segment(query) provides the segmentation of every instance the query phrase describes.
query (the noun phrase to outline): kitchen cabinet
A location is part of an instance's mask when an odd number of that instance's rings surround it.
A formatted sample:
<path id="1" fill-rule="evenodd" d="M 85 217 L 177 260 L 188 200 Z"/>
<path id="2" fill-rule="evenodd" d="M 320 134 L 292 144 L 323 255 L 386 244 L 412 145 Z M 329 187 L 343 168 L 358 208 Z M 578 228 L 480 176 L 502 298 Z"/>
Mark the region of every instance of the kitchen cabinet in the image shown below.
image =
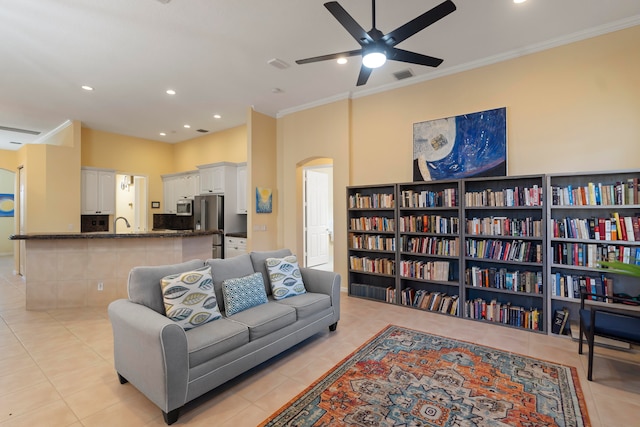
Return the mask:
<path id="1" fill-rule="evenodd" d="M 115 214 L 115 170 L 91 168 L 81 168 L 81 175 L 82 201 L 82 214 Z"/>
<path id="2" fill-rule="evenodd" d="M 245 238 L 239 237 L 225 236 L 225 258 L 230 258 L 241 255 L 246 253 L 247 247 L 246 249 L 247 239 Z"/>
<path id="3" fill-rule="evenodd" d="M 237 214 L 247 214 L 247 167 L 246 163 L 239 163 L 237 169 Z"/>
<path id="4" fill-rule="evenodd" d="M 191 171 L 187 172 L 162 175 L 163 185 L 164 213 L 175 214 L 176 212 L 176 202 L 180 199 L 188 198 L 193 199 L 199 192 L 199 186 L 200 176 L 198 171 Z"/>
<path id="5" fill-rule="evenodd" d="M 200 194 L 223 194 L 230 193 L 231 191 L 235 192 L 236 182 L 236 173 L 237 165 L 233 163 L 225 162 L 211 164 L 198 166 L 200 177 Z"/>

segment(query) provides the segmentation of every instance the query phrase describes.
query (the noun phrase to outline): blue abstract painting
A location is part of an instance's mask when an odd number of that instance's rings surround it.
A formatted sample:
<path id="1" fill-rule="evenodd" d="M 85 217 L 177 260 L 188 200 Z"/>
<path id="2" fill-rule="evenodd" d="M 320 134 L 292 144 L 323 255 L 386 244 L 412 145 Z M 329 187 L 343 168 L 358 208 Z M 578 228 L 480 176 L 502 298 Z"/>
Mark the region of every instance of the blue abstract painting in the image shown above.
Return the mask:
<path id="1" fill-rule="evenodd" d="M 413 164 L 414 168 L 413 181 L 425 181 L 483 176 L 505 176 L 507 172 L 506 133 L 506 107 L 417 123 L 413 124 Z"/>
<path id="2" fill-rule="evenodd" d="M 272 191 L 270 188 L 266 188 L 256 187 L 256 213 L 272 213 Z"/>
<path id="3" fill-rule="evenodd" d="M 14 195 L 12 194 L 0 193 L 0 217 L 14 217 Z"/>

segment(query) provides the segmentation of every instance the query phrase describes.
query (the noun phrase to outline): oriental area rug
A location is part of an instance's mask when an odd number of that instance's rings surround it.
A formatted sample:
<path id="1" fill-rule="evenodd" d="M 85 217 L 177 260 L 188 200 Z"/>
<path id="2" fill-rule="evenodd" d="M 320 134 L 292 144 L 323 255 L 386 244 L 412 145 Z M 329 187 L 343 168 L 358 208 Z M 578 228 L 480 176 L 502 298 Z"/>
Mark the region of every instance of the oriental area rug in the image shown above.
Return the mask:
<path id="1" fill-rule="evenodd" d="M 391 325 L 379 333 L 308 388 L 260 425 L 265 427 L 288 426 L 296 427 L 317 426 L 451 427 L 534 426 L 590 427 L 590 422 L 575 368 Z"/>

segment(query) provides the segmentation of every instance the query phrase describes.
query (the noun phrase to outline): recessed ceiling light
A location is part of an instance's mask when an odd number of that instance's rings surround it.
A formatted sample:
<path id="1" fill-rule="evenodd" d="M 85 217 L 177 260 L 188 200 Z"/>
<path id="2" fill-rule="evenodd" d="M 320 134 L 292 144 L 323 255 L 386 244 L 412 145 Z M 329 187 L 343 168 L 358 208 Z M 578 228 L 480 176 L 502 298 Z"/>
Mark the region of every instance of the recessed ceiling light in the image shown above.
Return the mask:
<path id="1" fill-rule="evenodd" d="M 93 87 L 86 85 L 81 86 L 82 89 L 88 91 L 93 91 L 94 89 Z"/>
<path id="2" fill-rule="evenodd" d="M 166 93 L 170 95 L 175 95 L 176 93 L 176 91 L 172 89 L 168 89 L 167 91 L 166 89 Z"/>
<path id="3" fill-rule="evenodd" d="M 187 129 L 192 127 L 188 124 L 186 124 L 185 123 L 184 128 L 188 128 Z"/>
<path id="4" fill-rule="evenodd" d="M 523 3 L 527 0 L 513 0 L 513 2 L 517 4 L 522 3 Z"/>
<path id="5" fill-rule="evenodd" d="M 342 57 L 337 59 L 337 63 L 341 65 L 348 63 L 347 58 Z"/>
<path id="6" fill-rule="evenodd" d="M 222 118 L 220 117 L 222 116 L 218 114 L 214 114 L 213 117 L 213 118 L 218 119 Z"/>
<path id="7" fill-rule="evenodd" d="M 166 133 L 164 132 L 160 132 L 160 134 L 158 135 L 162 136 L 166 136 Z"/>

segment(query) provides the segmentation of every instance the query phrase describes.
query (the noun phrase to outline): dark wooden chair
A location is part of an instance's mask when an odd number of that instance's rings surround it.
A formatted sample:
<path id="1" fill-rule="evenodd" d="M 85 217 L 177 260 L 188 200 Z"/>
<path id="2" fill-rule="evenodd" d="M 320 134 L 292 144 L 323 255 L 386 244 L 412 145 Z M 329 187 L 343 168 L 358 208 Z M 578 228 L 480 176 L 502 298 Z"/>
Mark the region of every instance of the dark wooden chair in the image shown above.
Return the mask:
<path id="1" fill-rule="evenodd" d="M 579 355 L 583 353 L 583 336 L 587 341 L 589 353 L 588 358 L 588 380 L 592 381 L 594 346 L 595 337 L 599 336 L 617 340 L 632 344 L 640 345 L 640 307 L 638 301 L 626 298 L 614 297 L 598 294 L 592 294 L 581 292 L 580 315 Z M 612 299 L 614 304 L 603 302 L 607 298 Z M 595 295 L 597 301 L 591 301 Z"/>

